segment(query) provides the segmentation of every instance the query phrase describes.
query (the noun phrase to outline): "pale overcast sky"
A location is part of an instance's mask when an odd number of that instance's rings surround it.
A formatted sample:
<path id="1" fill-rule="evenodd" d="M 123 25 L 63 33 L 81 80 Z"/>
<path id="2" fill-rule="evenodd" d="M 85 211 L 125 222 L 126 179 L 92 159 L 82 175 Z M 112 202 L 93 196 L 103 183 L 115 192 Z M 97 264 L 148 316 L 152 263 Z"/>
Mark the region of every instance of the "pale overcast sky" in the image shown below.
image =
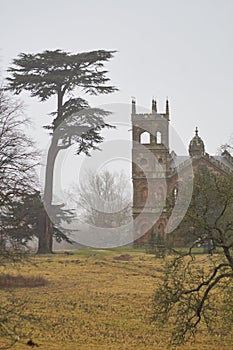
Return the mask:
<path id="1" fill-rule="evenodd" d="M 233 0 L 146 0 L 142 1 L 120 0 L 39 0 L 0 0 L 1 9 L 0 18 L 1 39 L 0 44 L 0 66 L 3 77 L 12 59 L 21 52 L 32 53 L 60 48 L 74 53 L 78 52 L 101 49 L 119 51 L 108 66 L 112 82 L 121 90 L 111 95 L 95 97 L 89 99 L 93 105 L 130 102 L 131 96 L 135 96 L 138 105 L 150 108 L 152 96 L 156 97 L 160 111 L 164 112 L 166 95 L 170 101 L 171 123 L 187 146 L 197 125 L 206 146 L 206 151 L 211 154 L 215 154 L 217 147 L 228 140 L 233 130 Z M 35 122 L 34 136 L 43 143 L 49 141 L 41 127 L 48 122 L 46 114 L 55 109 L 55 101 L 44 104 L 23 94 L 22 99 L 27 103 L 27 113 Z"/>

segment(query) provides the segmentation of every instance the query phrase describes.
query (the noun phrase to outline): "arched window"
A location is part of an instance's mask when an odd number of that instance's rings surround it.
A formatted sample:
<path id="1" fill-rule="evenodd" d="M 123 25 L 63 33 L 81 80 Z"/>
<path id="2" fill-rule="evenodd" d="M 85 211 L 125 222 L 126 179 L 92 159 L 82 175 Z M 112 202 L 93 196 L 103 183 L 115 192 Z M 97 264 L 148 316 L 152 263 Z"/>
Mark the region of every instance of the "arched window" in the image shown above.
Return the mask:
<path id="1" fill-rule="evenodd" d="M 162 142 L 162 137 L 161 132 L 158 131 L 156 134 L 156 140 L 157 144 L 161 144 Z"/>
<path id="2" fill-rule="evenodd" d="M 140 143 L 143 144 L 150 144 L 150 133 L 145 131 L 146 132 L 143 132 L 140 136 Z"/>
<path id="3" fill-rule="evenodd" d="M 142 192 L 142 200 L 145 201 L 147 200 L 148 195 L 148 191 L 147 187 L 143 187 Z"/>
<path id="4" fill-rule="evenodd" d="M 158 228 L 158 232 L 160 233 L 164 233 L 164 225 L 161 223 L 159 223 Z"/>
<path id="5" fill-rule="evenodd" d="M 175 202 L 176 202 L 178 195 L 178 190 L 176 186 L 173 190 L 173 198 Z"/>

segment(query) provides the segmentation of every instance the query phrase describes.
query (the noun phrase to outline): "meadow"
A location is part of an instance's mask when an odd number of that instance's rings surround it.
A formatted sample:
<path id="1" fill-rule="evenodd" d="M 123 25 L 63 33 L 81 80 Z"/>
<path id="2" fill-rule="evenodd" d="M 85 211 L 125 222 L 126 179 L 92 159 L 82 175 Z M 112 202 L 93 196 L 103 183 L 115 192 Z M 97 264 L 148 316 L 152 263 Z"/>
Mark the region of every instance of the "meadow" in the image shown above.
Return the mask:
<path id="1" fill-rule="evenodd" d="M 162 271 L 163 259 L 154 257 L 141 251 L 127 250 L 88 250 L 75 251 L 72 255 L 60 253 L 49 256 L 31 256 L 28 261 L 16 266 L 1 266 L 0 273 L 21 276 L 18 281 L 22 281 L 22 276 L 33 278 L 38 283 L 33 286 L 29 284 L 12 286 L 10 280 L 7 288 L 1 288 L 1 303 L 9 304 L 13 300 L 20 305 L 20 312 L 26 319 L 18 324 L 18 330 L 22 334 L 12 349 L 19 350 L 29 349 L 27 342 L 30 338 L 38 345 L 38 349 L 49 350 L 131 350 L 168 349 L 169 328 L 158 332 L 150 321 L 153 292 L 159 281 L 159 277 Z M 196 340 L 195 343 L 182 346 L 178 349 L 204 349 L 209 350 L 232 349 L 231 337 L 225 340 L 209 335 L 204 331 Z M 0 339 L 0 348 L 6 347 L 8 339 Z"/>

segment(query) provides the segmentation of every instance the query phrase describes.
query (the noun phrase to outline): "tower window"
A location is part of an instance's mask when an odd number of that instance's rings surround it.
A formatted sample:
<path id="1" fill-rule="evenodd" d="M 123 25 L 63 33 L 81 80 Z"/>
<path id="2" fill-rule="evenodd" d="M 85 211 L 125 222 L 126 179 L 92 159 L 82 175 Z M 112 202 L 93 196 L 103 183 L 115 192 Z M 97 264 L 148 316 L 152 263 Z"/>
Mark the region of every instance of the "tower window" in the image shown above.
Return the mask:
<path id="1" fill-rule="evenodd" d="M 178 194 L 178 189 L 175 187 L 173 190 L 173 198 L 175 202 L 176 202 Z"/>
<path id="2" fill-rule="evenodd" d="M 148 191 L 147 187 L 144 187 L 142 190 L 142 200 L 145 201 L 147 200 L 148 195 Z"/>
<path id="3" fill-rule="evenodd" d="M 146 132 L 143 132 L 140 136 L 140 143 L 143 144 L 150 144 L 150 133 L 145 131 Z"/>
<path id="4" fill-rule="evenodd" d="M 158 226 L 158 230 L 160 233 L 164 233 L 164 226 L 161 222 Z"/>
<path id="5" fill-rule="evenodd" d="M 157 144 L 161 144 L 162 142 L 162 137 L 161 132 L 158 131 L 156 134 L 156 138 Z"/>

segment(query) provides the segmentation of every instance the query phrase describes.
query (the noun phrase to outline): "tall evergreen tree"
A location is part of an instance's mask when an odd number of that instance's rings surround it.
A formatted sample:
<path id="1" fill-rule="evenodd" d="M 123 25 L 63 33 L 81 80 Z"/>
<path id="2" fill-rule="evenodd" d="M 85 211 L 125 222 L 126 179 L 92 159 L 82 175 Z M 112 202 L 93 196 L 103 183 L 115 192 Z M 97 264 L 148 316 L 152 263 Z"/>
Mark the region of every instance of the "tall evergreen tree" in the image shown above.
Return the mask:
<path id="1" fill-rule="evenodd" d="M 45 178 L 44 201 L 45 208 L 44 217 L 41 221 L 41 230 L 39 236 L 39 246 L 38 253 L 52 253 L 52 226 L 49 218 L 46 212 L 52 211 L 53 177 L 55 160 L 60 150 L 66 149 L 76 142 L 78 155 L 82 152 L 88 154 L 91 149 L 97 148 L 97 145 L 104 139 L 100 134 L 102 129 L 111 126 L 105 122 L 105 118 L 109 113 L 100 109 L 91 109 L 87 101 L 80 97 L 74 97 L 73 93 L 95 95 L 112 93 L 118 89 L 109 84 L 108 72 L 104 68 L 104 64 L 112 58 L 115 51 L 108 51 L 102 50 L 72 54 L 60 50 L 50 51 L 47 50 L 41 53 L 33 54 L 20 53 L 17 58 L 13 60 L 13 65 L 8 70 L 12 76 L 7 78 L 8 82 L 7 88 L 17 94 L 21 93 L 24 90 L 29 91 L 32 97 L 37 97 L 41 101 L 47 101 L 51 96 L 56 96 L 57 102 L 57 107 L 56 111 L 51 113 L 53 119 L 51 124 L 45 127 L 51 131 L 52 138 L 47 157 L 46 173 Z"/>

